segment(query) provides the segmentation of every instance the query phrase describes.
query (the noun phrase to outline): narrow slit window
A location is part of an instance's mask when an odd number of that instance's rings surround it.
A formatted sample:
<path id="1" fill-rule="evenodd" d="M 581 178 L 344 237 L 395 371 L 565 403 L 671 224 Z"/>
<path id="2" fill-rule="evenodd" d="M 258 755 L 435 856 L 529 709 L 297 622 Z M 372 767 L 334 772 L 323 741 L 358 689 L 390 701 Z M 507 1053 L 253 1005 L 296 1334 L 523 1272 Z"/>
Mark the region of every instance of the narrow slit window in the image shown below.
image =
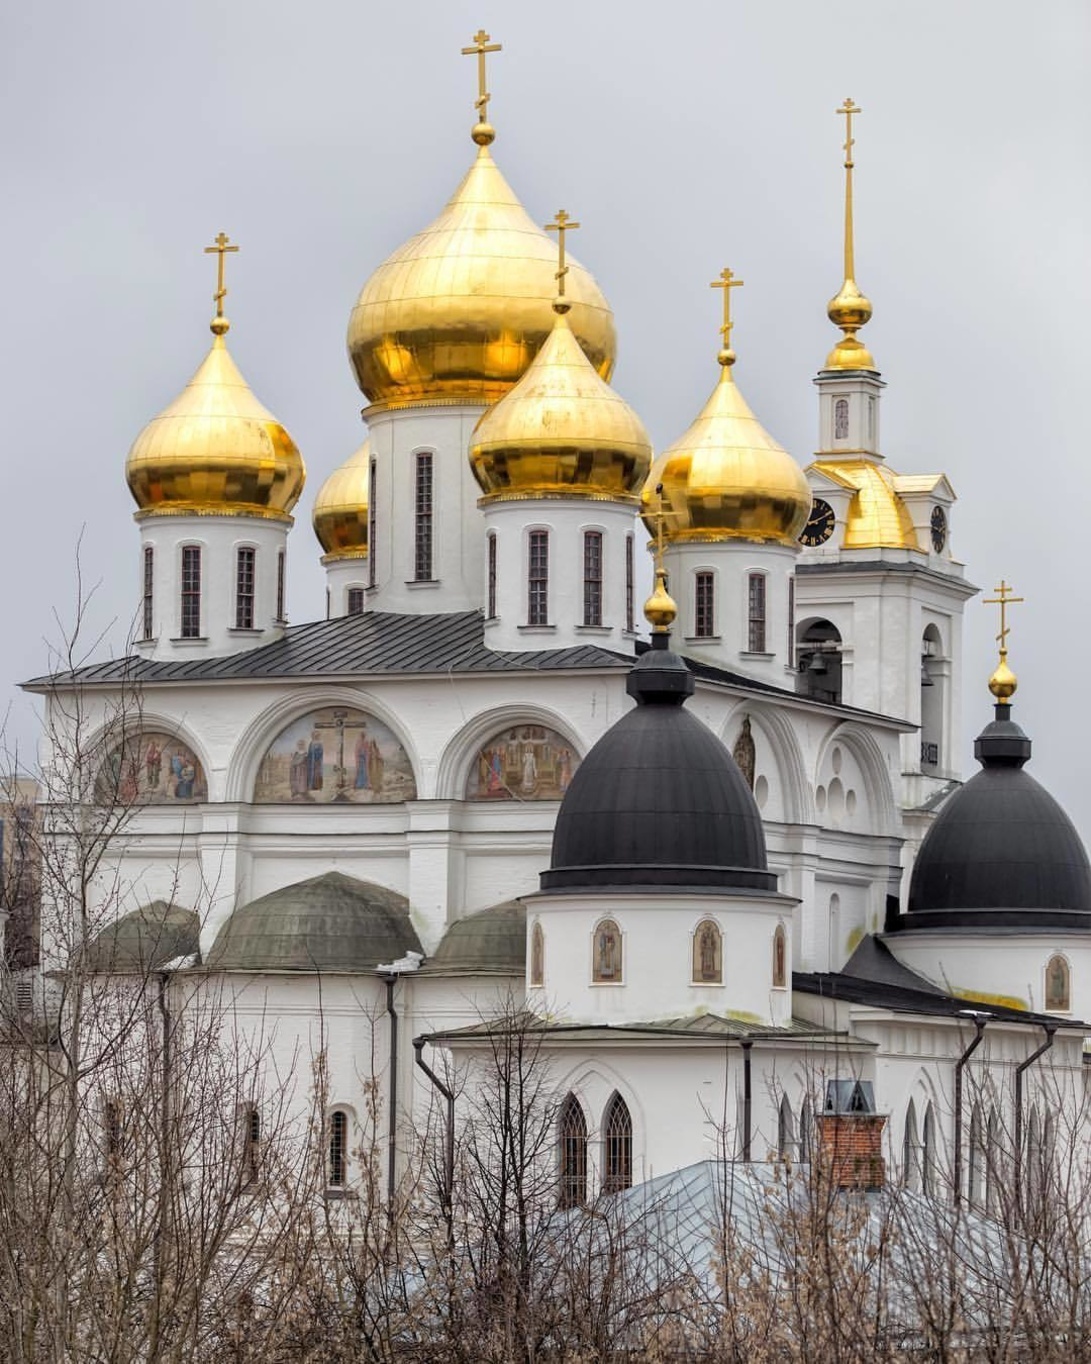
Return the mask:
<path id="1" fill-rule="evenodd" d="M 415 549 L 414 576 L 416 581 L 431 581 L 433 576 L 433 455 L 429 452 L 419 452 L 416 457 L 415 524 Z"/>
<path id="2" fill-rule="evenodd" d="M 762 573 L 751 573 L 748 577 L 748 651 L 754 653 L 764 653 L 766 646 L 766 576 Z"/>
<path id="3" fill-rule="evenodd" d="M 497 537 L 495 532 L 490 532 L 487 538 L 487 618 L 495 619 L 497 615 Z"/>
<path id="4" fill-rule="evenodd" d="M 547 530 L 530 531 L 528 542 L 528 600 L 527 623 L 532 626 L 548 625 L 548 610 L 549 536 Z"/>
<path id="5" fill-rule="evenodd" d="M 201 638 L 201 550 L 199 546 L 183 546 L 182 551 L 181 613 L 181 638 Z"/>
<path id="6" fill-rule="evenodd" d="M 241 1180 L 244 1187 L 256 1183 L 259 1176 L 262 1129 L 260 1112 L 255 1105 L 248 1105 L 243 1109 L 241 1117 Z"/>
<path id="7" fill-rule="evenodd" d="M 277 556 L 276 608 L 276 618 L 279 623 L 286 620 L 285 608 L 286 566 L 286 558 L 284 550 L 279 550 Z"/>
<path id="8" fill-rule="evenodd" d="M 583 625 L 588 626 L 602 626 L 602 605 L 603 583 L 602 567 L 603 545 L 602 533 L 598 531 L 587 531 L 584 535 L 584 584 Z"/>
<path id="9" fill-rule="evenodd" d="M 351 616 L 362 615 L 364 611 L 365 599 L 365 590 L 361 587 L 350 587 L 347 591 L 347 614 Z"/>
<path id="10" fill-rule="evenodd" d="M 626 536 L 625 565 L 625 607 L 626 631 L 632 633 L 635 629 L 635 589 L 634 538 L 631 534 Z"/>
<path id="11" fill-rule="evenodd" d="M 347 1114 L 342 1110 L 335 1110 L 330 1118 L 328 1164 L 328 1183 L 331 1188 L 343 1188 L 346 1182 L 347 1162 L 348 1124 Z"/>
<path id="12" fill-rule="evenodd" d="M 613 1194 L 632 1187 L 632 1122 L 629 1109 L 619 1094 L 615 1093 L 609 1103 L 604 1120 L 603 1129 L 604 1137 L 603 1194 Z"/>
<path id="13" fill-rule="evenodd" d="M 153 638 L 154 630 L 154 552 L 153 546 L 145 546 L 143 553 L 142 631 L 142 639 L 147 640 Z"/>
<path id="14" fill-rule="evenodd" d="M 368 536 L 368 584 L 370 588 L 376 585 L 377 512 L 376 496 L 377 480 L 376 460 L 372 459 L 369 466 Z"/>
<path id="15" fill-rule="evenodd" d="M 253 547 L 242 547 L 237 550 L 236 567 L 236 601 L 235 622 L 236 628 L 249 630 L 254 628 L 255 577 L 256 553 Z"/>
<path id="16" fill-rule="evenodd" d="M 712 638 L 715 634 L 714 574 L 708 570 L 695 573 L 695 628 L 694 633 L 696 638 Z"/>

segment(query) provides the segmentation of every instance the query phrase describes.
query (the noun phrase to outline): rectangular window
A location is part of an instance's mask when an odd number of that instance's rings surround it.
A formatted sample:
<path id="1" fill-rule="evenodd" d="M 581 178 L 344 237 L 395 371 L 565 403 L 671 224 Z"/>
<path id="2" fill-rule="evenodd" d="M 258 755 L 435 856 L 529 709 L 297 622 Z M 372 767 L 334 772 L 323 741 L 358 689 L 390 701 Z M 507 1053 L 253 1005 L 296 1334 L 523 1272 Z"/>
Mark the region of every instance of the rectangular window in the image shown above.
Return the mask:
<path id="1" fill-rule="evenodd" d="M 154 549 L 150 546 L 145 546 L 143 554 L 142 637 L 145 641 L 153 638 L 154 615 L 153 611 L 154 595 Z"/>
<path id="2" fill-rule="evenodd" d="M 712 638 L 715 634 L 714 574 L 708 570 L 695 573 L 695 638 Z"/>
<path id="3" fill-rule="evenodd" d="M 752 653 L 764 653 L 766 649 L 766 575 L 761 573 L 751 573 L 748 578 L 748 651 Z"/>
<path id="4" fill-rule="evenodd" d="M 376 586 L 376 531 L 377 517 L 376 488 L 377 484 L 376 461 L 372 458 L 369 469 L 368 535 L 368 584 L 370 588 Z"/>
<path id="5" fill-rule="evenodd" d="M 285 573 L 286 569 L 285 552 L 281 549 L 277 555 L 276 613 L 277 622 L 282 622 L 286 621 L 285 608 Z"/>
<path id="6" fill-rule="evenodd" d="M 244 1187 L 253 1185 L 257 1182 L 260 1172 L 261 1137 L 261 1117 L 256 1105 L 245 1105 L 240 1112 L 240 1167 L 241 1183 Z"/>
<path id="7" fill-rule="evenodd" d="M 256 550 L 250 546 L 237 549 L 236 564 L 236 597 L 235 628 L 249 630 L 254 629 L 254 606 Z"/>
<path id="8" fill-rule="evenodd" d="M 634 577 L 635 573 L 634 556 L 634 537 L 630 534 L 626 538 L 625 581 L 625 607 L 626 631 L 632 633 L 635 629 Z"/>
<path id="9" fill-rule="evenodd" d="M 415 526 L 415 557 L 414 576 L 416 581 L 431 581 L 433 577 L 433 455 L 428 452 L 419 452 L 416 457 Z"/>
<path id="10" fill-rule="evenodd" d="M 181 611 L 181 638 L 201 638 L 201 550 L 199 546 L 182 546 Z"/>
<path id="11" fill-rule="evenodd" d="M 364 614 L 365 590 L 361 587 L 350 587 L 347 591 L 347 615 L 355 616 Z"/>
<path id="12" fill-rule="evenodd" d="M 788 580 L 788 615 L 786 655 L 788 667 L 794 669 L 795 665 L 795 593 L 794 576 L 790 576 Z"/>
<path id="13" fill-rule="evenodd" d="M 497 537 L 495 532 L 490 532 L 487 538 L 487 619 L 496 619 L 497 613 Z"/>
<path id="14" fill-rule="evenodd" d="M 548 532 L 543 530 L 530 531 L 528 542 L 528 602 L 527 621 L 528 625 L 548 625 Z"/>
<path id="15" fill-rule="evenodd" d="M 598 531 L 587 531 L 584 535 L 584 582 L 583 625 L 588 626 L 602 626 L 602 566 L 603 554 L 602 533 Z"/>

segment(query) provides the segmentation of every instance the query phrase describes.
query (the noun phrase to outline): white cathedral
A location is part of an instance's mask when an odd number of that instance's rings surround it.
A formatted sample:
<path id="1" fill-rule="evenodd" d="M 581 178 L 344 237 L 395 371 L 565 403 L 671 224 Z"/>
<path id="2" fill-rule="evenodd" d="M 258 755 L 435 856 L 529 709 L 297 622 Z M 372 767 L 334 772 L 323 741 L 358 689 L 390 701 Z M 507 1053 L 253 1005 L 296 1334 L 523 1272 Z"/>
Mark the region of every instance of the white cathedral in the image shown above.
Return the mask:
<path id="1" fill-rule="evenodd" d="M 328 586 L 311 624 L 285 621 L 288 538 L 304 483 L 303 459 L 286 430 L 248 388 L 228 348 L 221 233 L 212 347 L 188 385 L 135 439 L 125 467 L 140 536 L 140 634 L 131 656 L 30 683 L 60 715 L 75 694 L 102 732 L 126 687 L 140 686 L 139 724 L 104 746 L 100 790 L 133 810 L 100 878 L 123 888 L 110 940 L 121 957 L 228 981 L 241 1016 L 274 1024 L 280 1060 L 308 1051 L 321 1016 L 330 1060 L 331 1187 L 352 1182 L 352 1134 L 363 1121 L 372 1056 L 399 1161 L 446 1065 L 472 1058 L 498 1009 L 526 1001 L 560 1089 L 557 1166 L 569 1200 L 627 1186 L 726 1151 L 740 1160 L 812 1154 L 816 1114 L 846 1110 L 863 1124 L 872 1165 L 925 1188 L 950 1171 L 972 1197 L 976 1148 L 999 1121 L 1042 1122 L 1049 1082 L 1082 1099 L 1085 1017 L 1091 1016 L 1091 868 L 1072 823 L 1025 770 L 1031 743 L 1013 721 L 1005 634 L 976 751 L 982 770 L 961 784 L 962 607 L 975 592 L 951 548 L 953 491 L 943 474 L 893 472 L 881 454 L 881 377 L 859 333 L 872 309 L 853 281 L 852 102 L 847 100 L 845 280 L 827 311 L 841 333 L 817 376 L 819 449 L 805 468 L 763 429 L 734 381 L 729 271 L 723 272 L 724 327 L 707 403 L 673 444 L 656 456 L 638 415 L 609 386 L 616 351 L 613 314 L 590 273 L 566 253 L 567 214 L 539 229 L 497 167 L 482 75 L 473 161 L 441 213 L 372 272 L 350 313 L 348 354 L 365 401 L 366 440 L 320 488 L 312 512 Z M 654 594 L 642 604 L 648 552 L 658 555 Z"/>

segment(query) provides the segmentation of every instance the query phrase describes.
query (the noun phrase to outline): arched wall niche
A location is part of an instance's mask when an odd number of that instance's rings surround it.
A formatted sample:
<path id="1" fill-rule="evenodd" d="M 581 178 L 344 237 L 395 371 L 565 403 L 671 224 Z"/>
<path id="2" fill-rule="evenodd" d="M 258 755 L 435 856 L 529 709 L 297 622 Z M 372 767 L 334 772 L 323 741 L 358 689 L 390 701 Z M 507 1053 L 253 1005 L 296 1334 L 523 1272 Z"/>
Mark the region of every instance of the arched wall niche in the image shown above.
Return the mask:
<path id="1" fill-rule="evenodd" d="M 260 778 L 262 765 L 272 747 L 291 729 L 318 711 L 354 711 L 375 722 L 387 732 L 405 755 L 401 770 L 410 780 L 400 783 L 402 790 L 412 789 L 413 794 L 397 794 L 397 801 L 416 799 L 420 793 L 420 760 L 412 740 L 389 707 L 365 692 L 342 687 L 305 689 L 280 698 L 255 718 L 242 734 L 232 756 L 227 776 L 225 800 L 247 802 L 254 799 Z M 354 732 L 345 762 L 347 784 L 350 791 L 364 790 L 355 787 L 356 741 L 358 734 Z M 335 727 L 318 731 L 323 736 L 330 735 L 339 755 L 339 735 Z M 345 803 L 394 803 L 390 798 L 380 802 L 350 797 Z M 323 766 L 334 766 L 323 752 Z M 394 783 L 387 783 L 389 794 L 393 795 Z M 293 803 L 289 792 L 284 803 Z M 335 803 L 330 799 L 321 803 Z"/>
<path id="2" fill-rule="evenodd" d="M 859 832 L 890 836 L 898 833 L 898 813 L 891 779 L 882 753 L 872 735 L 851 721 L 837 726 L 827 737 L 821 746 L 815 768 L 816 804 L 820 803 L 817 794 L 826 773 L 834 768 L 834 749 L 838 747 L 852 756 L 863 778 L 864 795 L 871 816 L 866 823 L 857 818 Z M 847 811 L 847 789 L 845 795 Z"/>
<path id="3" fill-rule="evenodd" d="M 750 718 L 750 730 L 755 746 L 755 789 L 763 776 L 767 783 L 767 798 L 759 806 L 764 819 L 789 823 L 813 823 L 813 804 L 799 743 L 789 720 L 781 712 L 763 703 L 744 698 L 731 711 L 720 732 L 721 740 L 731 752 L 738 738 L 746 716 Z"/>
<path id="4" fill-rule="evenodd" d="M 479 777 L 479 769 L 484 752 L 500 741 L 524 746 L 528 743 L 537 750 L 544 741 L 539 739 L 508 738 L 512 730 L 535 729 L 555 736 L 559 743 L 553 745 L 558 761 L 551 766 L 551 772 L 560 777 L 560 753 L 567 748 L 569 756 L 568 780 L 573 775 L 585 751 L 585 745 L 577 741 L 571 727 L 564 717 L 548 708 L 534 705 L 511 705 L 492 708 L 473 717 L 452 739 L 440 757 L 436 777 L 436 797 L 442 799 L 465 799 L 472 782 Z M 497 797 L 501 799 L 519 799 L 524 776 L 523 767 L 524 754 L 520 751 L 518 768 L 513 764 L 514 794 Z M 555 789 L 538 779 L 535 790 L 540 794 L 522 795 L 523 799 L 560 799 L 561 792 L 558 780 L 555 787 L 559 794 L 545 794 Z M 504 754 L 502 780 L 509 788 L 513 784 L 507 781 L 507 754 Z M 536 750 L 535 767 L 540 766 Z"/>

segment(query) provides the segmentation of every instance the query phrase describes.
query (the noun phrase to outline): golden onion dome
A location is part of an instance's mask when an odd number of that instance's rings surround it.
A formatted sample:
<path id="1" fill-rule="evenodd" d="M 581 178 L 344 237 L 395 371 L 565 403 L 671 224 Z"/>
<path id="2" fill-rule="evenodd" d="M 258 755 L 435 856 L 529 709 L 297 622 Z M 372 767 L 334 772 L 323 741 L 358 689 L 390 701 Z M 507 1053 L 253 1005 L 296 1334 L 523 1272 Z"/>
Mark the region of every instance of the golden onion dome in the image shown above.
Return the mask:
<path id="1" fill-rule="evenodd" d="M 734 381 L 731 368 L 735 353 L 728 349 L 720 351 L 721 377 L 704 408 L 683 436 L 658 457 L 644 485 L 641 514 L 650 532 L 655 534 L 653 509 L 658 506 L 657 492 L 661 488 L 665 538 L 671 542 L 743 539 L 796 545 L 812 506 L 812 494 L 802 469 L 757 421 Z"/>
<path id="2" fill-rule="evenodd" d="M 638 416 L 595 370 L 568 322 L 565 297 L 554 304 L 556 314 L 552 331 L 522 378 L 503 399 L 481 416 L 471 440 L 470 462 L 486 501 L 538 497 L 575 497 L 635 502 L 652 460 L 651 440 Z"/>
<path id="3" fill-rule="evenodd" d="M 548 306 L 555 291 L 556 249 L 529 217 L 495 163 L 486 144 L 480 145 L 476 160 L 439 217 L 390 256 L 367 281 L 349 318 L 348 351 L 360 388 L 372 404 L 493 403 L 518 382 L 549 335 Z M 571 260 L 567 286 L 572 306 L 572 330 L 597 372 L 608 380 L 617 354 L 613 313 L 590 273 Z"/>
<path id="4" fill-rule="evenodd" d="M 142 515 L 167 514 L 248 515 L 285 520 L 299 498 L 305 482 L 305 468 L 299 451 L 283 425 L 260 403 L 243 378 L 226 347 L 227 319 L 219 315 L 212 321 L 214 340 L 207 356 L 182 393 L 144 428 L 132 445 L 126 463 L 126 480 Z"/>
<path id="5" fill-rule="evenodd" d="M 329 476 L 318 492 L 313 509 L 312 520 L 314 531 L 328 559 L 364 558 L 368 554 L 370 455 L 370 442 L 366 440 L 358 450 Z"/>

